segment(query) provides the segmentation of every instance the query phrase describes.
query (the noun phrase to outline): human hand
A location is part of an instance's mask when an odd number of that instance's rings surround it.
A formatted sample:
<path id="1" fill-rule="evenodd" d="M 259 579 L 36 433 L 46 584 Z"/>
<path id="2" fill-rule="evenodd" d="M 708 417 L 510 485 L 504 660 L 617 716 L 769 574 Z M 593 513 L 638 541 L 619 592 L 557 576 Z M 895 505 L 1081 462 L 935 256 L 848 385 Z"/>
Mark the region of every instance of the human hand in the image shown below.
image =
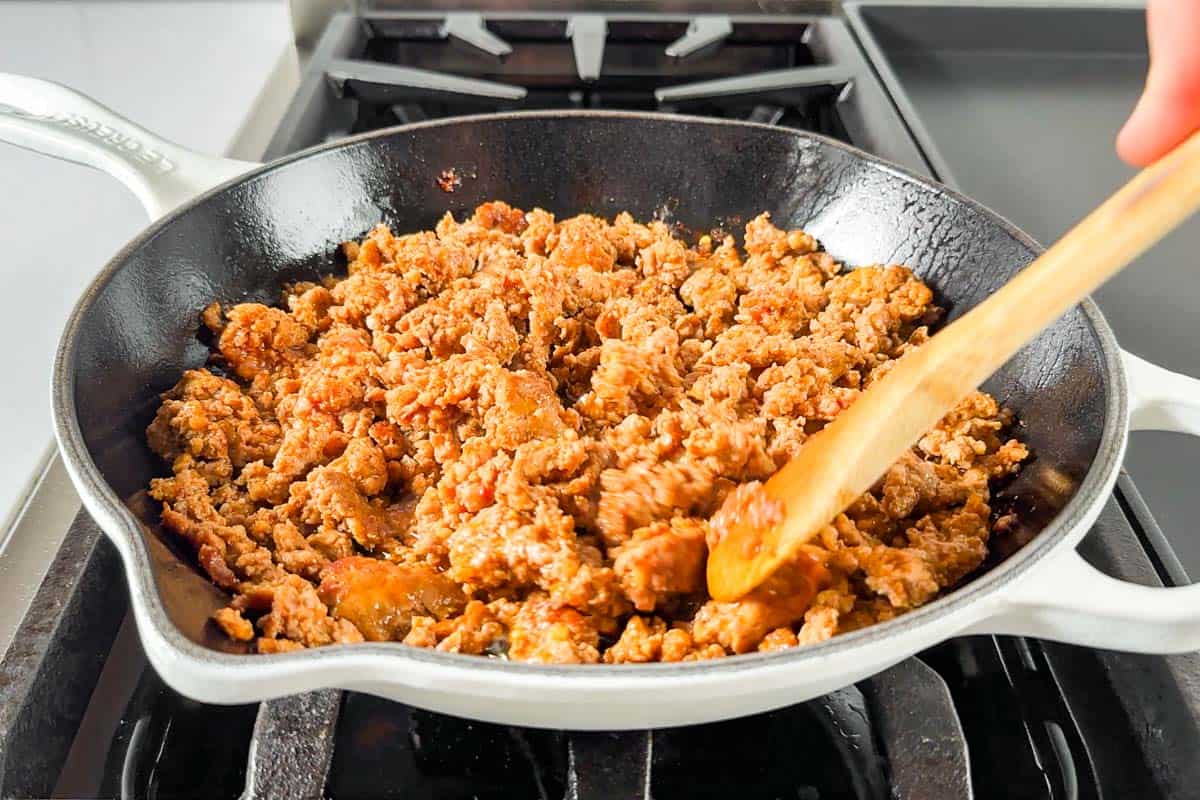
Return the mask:
<path id="1" fill-rule="evenodd" d="M 1151 61 L 1145 89 L 1131 116 L 1117 137 L 1116 151 L 1122 159 L 1134 166 L 1146 166 L 1168 152 L 1200 128 L 1200 0 L 1147 0 L 1147 33 Z"/>

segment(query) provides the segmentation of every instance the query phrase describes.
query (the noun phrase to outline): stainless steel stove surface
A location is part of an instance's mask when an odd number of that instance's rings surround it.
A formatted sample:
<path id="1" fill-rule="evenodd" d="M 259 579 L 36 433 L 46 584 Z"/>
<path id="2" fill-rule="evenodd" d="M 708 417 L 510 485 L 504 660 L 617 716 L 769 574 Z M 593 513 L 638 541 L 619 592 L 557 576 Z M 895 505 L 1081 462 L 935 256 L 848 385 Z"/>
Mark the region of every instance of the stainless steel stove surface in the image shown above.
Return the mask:
<path id="1" fill-rule="evenodd" d="M 115 551 L 84 514 L 77 517 L 0 665 L 0 797 L 207 798 L 234 797 L 388 798 L 737 798 L 953 800 L 964 798 L 1185 798 L 1200 781 L 1200 661 L 1194 655 L 1165 658 L 1109 653 L 1016 638 L 972 637 L 947 642 L 868 681 L 807 703 L 740 720 L 654 732 L 600 733 L 530 730 L 451 718 L 359 694 L 330 691 L 251 706 L 220 708 L 194 703 L 169 690 L 146 663 L 127 615 L 126 590 Z M 716 2 L 699 18 L 628 3 L 608 3 L 606 13 L 392 10 L 333 17 L 310 60 L 307 77 L 270 146 L 269 158 L 330 138 L 418 119 L 503 108 L 651 108 L 747 118 L 824 132 L 937 176 L 843 19 Z M 1124 477 L 1081 551 L 1111 574 L 1147 584 L 1185 584 L 1188 579 L 1128 477 Z"/>

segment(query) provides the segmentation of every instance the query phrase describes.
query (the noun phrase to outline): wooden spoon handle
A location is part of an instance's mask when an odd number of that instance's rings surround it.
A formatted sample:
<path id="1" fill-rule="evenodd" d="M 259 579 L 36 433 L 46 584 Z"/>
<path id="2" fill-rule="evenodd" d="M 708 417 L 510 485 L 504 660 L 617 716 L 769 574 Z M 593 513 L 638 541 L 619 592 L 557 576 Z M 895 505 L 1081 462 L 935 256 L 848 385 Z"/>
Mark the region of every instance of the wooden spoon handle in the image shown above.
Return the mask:
<path id="1" fill-rule="evenodd" d="M 783 520 L 767 532 L 737 523 L 710 555 L 708 566 L 709 593 L 717 600 L 735 600 L 755 587 L 879 479 L 892 464 L 960 400 L 997 370 L 1024 344 L 1200 208 L 1200 132 L 1126 184 L 1001 289 L 900 360 L 766 483 L 766 495 L 784 504 Z"/>

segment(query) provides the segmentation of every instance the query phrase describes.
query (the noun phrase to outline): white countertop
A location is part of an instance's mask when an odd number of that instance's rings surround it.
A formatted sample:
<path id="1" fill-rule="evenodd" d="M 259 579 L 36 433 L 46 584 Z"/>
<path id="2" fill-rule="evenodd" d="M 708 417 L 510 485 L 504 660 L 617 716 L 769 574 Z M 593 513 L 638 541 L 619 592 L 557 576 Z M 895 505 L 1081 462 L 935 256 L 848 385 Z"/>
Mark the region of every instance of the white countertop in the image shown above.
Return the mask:
<path id="1" fill-rule="evenodd" d="M 196 150 L 256 160 L 299 81 L 287 3 L 235 0 L 220 2 L 0 2 L 0 70 L 58 81 L 81 91 L 168 138 Z M 4 283 L 5 311 L 0 316 L 0 342 L 4 342 L 4 390 L 0 398 L 0 540 L 14 517 L 33 478 L 50 454 L 52 438 L 49 409 L 51 361 L 65 318 L 86 283 L 117 249 L 148 223 L 138 201 L 113 179 L 89 169 L 43 157 L 0 143 L 0 278 Z"/>

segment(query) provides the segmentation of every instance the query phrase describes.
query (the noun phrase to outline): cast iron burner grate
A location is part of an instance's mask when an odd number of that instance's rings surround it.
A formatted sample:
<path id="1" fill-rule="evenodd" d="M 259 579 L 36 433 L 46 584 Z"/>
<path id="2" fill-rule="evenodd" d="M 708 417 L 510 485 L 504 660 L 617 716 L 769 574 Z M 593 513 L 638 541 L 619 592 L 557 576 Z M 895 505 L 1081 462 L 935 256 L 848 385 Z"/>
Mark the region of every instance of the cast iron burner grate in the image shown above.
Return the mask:
<path id="1" fill-rule="evenodd" d="M 866 702 L 859 689 L 851 687 L 815 701 L 767 714 L 715 724 L 650 732 L 614 733 L 570 733 L 522 729 L 467 721 L 407 708 L 363 695 L 348 695 L 343 706 L 327 791 L 331 798 L 412 798 L 412 786 L 428 785 L 428 798 L 476 797 L 487 798 L 529 797 L 543 800 L 653 797 L 657 800 L 706 800 L 710 798 L 846 798 L 884 800 L 888 797 L 883 759 L 874 742 Z M 399 776 L 394 785 L 380 785 L 379 774 Z M 799 757 L 782 757 L 774 743 L 781 744 Z"/>
<path id="2" fill-rule="evenodd" d="M 859 145 L 914 169 L 926 169 L 922 157 L 843 22 L 831 17 L 729 13 L 692 16 L 629 11 L 602 13 L 464 12 L 385 12 L 335 16 L 315 49 L 301 89 L 267 150 L 268 159 L 350 134 L 407 123 L 465 114 L 538 109 L 625 109 L 676 112 L 784 125 L 822 133 Z"/>

